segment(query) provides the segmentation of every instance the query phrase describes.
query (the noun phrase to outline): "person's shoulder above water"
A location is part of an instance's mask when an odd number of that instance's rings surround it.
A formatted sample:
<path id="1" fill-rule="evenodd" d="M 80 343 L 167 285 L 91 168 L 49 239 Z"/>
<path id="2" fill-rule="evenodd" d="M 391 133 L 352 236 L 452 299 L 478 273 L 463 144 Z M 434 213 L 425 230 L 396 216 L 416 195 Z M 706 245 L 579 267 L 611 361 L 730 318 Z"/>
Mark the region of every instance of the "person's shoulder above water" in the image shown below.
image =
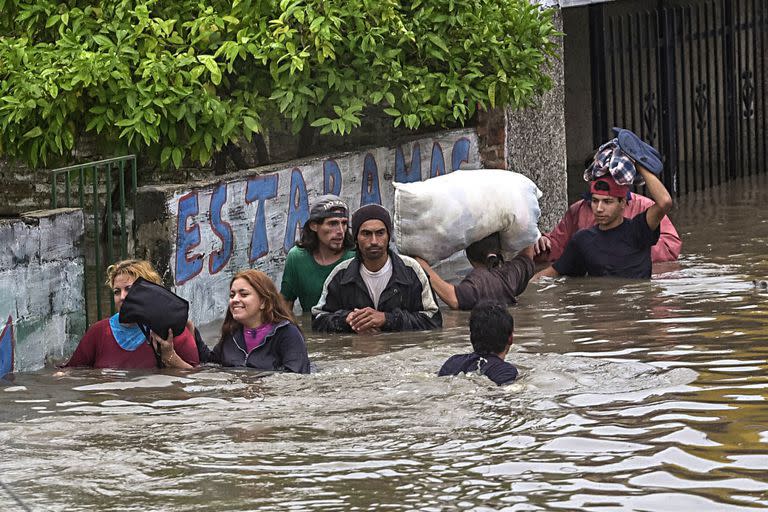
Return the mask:
<path id="1" fill-rule="evenodd" d="M 452 356 L 446 361 L 438 372 L 438 376 L 454 376 L 463 373 L 468 373 L 475 372 L 484 375 L 499 386 L 509 384 L 515 381 L 519 373 L 515 366 L 505 361 L 495 354 L 481 355 L 473 352 L 468 354 L 460 354 Z"/>
<path id="2" fill-rule="evenodd" d="M 302 259 L 307 257 L 311 257 L 311 253 L 306 249 L 295 245 L 291 247 L 286 256 L 286 262 L 298 259 Z"/>

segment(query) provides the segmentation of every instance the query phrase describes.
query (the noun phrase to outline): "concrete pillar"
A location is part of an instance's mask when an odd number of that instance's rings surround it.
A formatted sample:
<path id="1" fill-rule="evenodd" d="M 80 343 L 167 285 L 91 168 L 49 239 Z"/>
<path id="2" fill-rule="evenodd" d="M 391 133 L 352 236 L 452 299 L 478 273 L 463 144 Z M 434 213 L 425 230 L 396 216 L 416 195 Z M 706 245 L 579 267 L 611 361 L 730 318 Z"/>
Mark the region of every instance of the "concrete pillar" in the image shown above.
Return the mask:
<path id="1" fill-rule="evenodd" d="M 553 62 L 548 71 L 553 81 L 553 88 L 539 97 L 536 106 L 520 110 L 507 110 L 505 116 L 506 138 L 506 165 L 507 169 L 521 173 L 533 180 L 543 192 L 543 196 L 540 200 L 542 215 L 539 226 L 542 231 L 549 231 L 561 218 L 567 207 L 567 191 L 564 74 L 562 56 L 563 43 L 559 39 L 560 59 Z M 562 11 L 557 9 L 554 21 L 557 29 L 562 31 Z"/>

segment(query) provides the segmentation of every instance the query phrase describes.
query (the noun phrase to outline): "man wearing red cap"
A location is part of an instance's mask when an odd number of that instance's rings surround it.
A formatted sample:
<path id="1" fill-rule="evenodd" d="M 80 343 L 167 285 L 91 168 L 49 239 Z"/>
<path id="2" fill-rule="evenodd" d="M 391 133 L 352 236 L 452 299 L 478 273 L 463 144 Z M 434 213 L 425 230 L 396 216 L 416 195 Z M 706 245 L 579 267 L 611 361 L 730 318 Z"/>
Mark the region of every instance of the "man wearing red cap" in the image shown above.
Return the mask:
<path id="1" fill-rule="evenodd" d="M 657 177 L 640 164 L 636 164 L 638 173 L 644 178 L 649 195 L 655 202 L 649 208 L 630 219 L 625 219 L 623 213 L 627 206 L 628 186 L 618 184 L 610 175 L 599 178 L 589 183 L 592 195 L 591 206 L 597 225 L 579 231 L 572 237 L 560 258 L 550 266 L 535 275 L 532 281 L 544 276 L 554 277 L 559 275 L 578 276 L 608 276 L 647 279 L 651 276 L 651 248 L 659 240 L 661 220 L 672 208 L 672 198 Z"/>

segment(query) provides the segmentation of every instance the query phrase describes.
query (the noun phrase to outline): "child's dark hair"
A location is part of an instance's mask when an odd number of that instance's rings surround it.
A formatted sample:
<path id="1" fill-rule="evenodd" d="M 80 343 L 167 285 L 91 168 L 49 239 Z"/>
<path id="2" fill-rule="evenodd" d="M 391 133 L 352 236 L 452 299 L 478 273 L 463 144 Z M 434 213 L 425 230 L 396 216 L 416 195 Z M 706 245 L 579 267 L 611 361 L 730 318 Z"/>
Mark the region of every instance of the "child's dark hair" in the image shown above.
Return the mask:
<path id="1" fill-rule="evenodd" d="M 499 354 L 505 350 L 514 329 L 514 321 L 505 304 L 489 302 L 484 302 L 479 304 L 472 309 L 469 320 L 470 338 L 474 351 L 479 354 Z"/>
<path id="2" fill-rule="evenodd" d="M 503 258 L 501 252 L 501 247 L 500 234 L 496 232 L 468 246 L 465 250 L 465 254 L 470 261 L 481 265 L 485 265 L 489 269 L 497 266 L 503 262 Z"/>

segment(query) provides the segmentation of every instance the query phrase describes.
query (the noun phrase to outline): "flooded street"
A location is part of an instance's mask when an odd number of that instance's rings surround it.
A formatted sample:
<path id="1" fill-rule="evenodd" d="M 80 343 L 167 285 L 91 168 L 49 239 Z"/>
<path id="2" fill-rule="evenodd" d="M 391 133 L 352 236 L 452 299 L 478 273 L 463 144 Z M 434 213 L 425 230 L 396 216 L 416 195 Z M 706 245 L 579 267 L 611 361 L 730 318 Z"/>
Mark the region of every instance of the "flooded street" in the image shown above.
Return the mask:
<path id="1" fill-rule="evenodd" d="M 718 190 L 684 197 L 671 215 L 684 243 L 681 261 L 657 265 L 652 282 L 603 279 L 563 279 L 530 285 L 513 312 L 516 323 L 515 345 L 507 360 L 521 367 L 522 380 L 500 389 L 484 377 L 437 378 L 436 371 L 449 355 L 470 351 L 466 313 L 444 311 L 445 328 L 439 332 L 320 337 L 310 332 L 308 318 L 302 319 L 315 372 L 311 375 L 266 375 L 208 367 L 200 371 L 145 373 L 104 370 L 48 370 L 15 376 L 13 384 L 0 386 L 0 511 L 218 510 L 425 510 L 554 510 L 727 511 L 768 509 L 768 292 L 751 281 L 768 279 L 768 181 L 764 177 L 732 182 Z"/>

